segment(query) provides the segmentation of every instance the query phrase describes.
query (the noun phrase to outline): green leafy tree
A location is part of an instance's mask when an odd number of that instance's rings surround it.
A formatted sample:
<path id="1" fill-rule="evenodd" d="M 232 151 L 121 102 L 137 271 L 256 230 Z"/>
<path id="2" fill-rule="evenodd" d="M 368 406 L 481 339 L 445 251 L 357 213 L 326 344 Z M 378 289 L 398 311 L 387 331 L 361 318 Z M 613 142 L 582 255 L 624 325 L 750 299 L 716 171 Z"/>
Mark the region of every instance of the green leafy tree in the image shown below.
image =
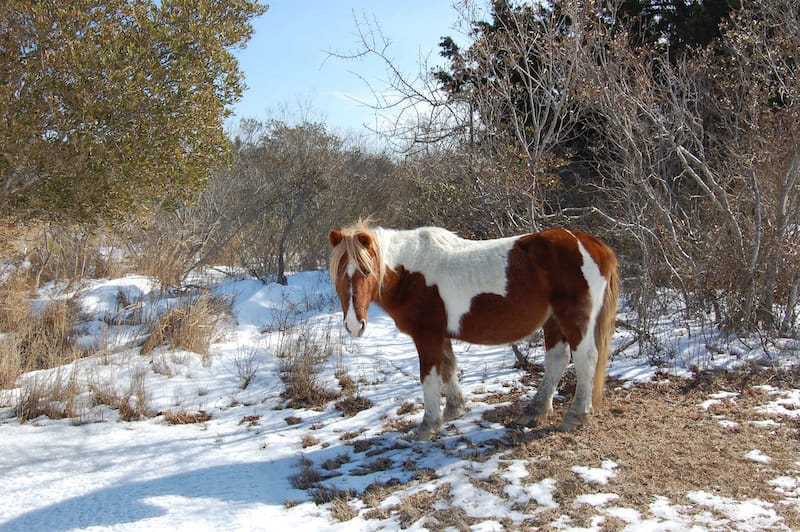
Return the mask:
<path id="1" fill-rule="evenodd" d="M 239 98 L 245 84 L 232 50 L 245 45 L 253 31 L 250 21 L 267 10 L 255 0 L 14 0 L 0 8 L 0 212 L 24 218 L 89 222 L 111 219 L 164 202 L 178 202 L 191 197 L 202 188 L 210 172 L 227 160 L 230 145 L 222 128 L 227 106 Z"/>

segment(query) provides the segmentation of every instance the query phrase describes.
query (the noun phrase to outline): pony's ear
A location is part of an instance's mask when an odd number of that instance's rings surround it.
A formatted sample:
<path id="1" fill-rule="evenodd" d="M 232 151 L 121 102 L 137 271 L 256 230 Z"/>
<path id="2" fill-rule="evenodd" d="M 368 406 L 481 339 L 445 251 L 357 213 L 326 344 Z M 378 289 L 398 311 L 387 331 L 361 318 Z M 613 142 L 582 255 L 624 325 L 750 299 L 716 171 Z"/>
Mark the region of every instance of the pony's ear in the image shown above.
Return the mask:
<path id="1" fill-rule="evenodd" d="M 357 234 L 358 241 L 362 244 L 361 245 L 368 249 L 371 249 L 373 241 L 372 237 L 368 234 L 363 232 Z"/>
<path id="2" fill-rule="evenodd" d="M 344 237 L 343 233 L 338 230 L 331 230 L 328 235 L 328 239 L 332 247 L 336 247 L 340 243 Z"/>

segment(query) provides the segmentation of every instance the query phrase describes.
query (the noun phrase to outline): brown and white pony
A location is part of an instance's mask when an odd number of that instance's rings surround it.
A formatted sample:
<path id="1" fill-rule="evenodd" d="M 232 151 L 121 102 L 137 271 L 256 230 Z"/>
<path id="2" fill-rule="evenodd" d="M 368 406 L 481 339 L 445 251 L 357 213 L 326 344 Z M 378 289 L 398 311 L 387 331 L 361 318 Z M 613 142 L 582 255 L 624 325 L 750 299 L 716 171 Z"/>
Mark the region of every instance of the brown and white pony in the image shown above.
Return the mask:
<path id="1" fill-rule="evenodd" d="M 445 421 L 463 413 L 464 401 L 457 377 L 457 367 L 450 342 L 453 338 L 476 344 L 502 344 L 518 341 L 543 328 L 546 349 L 544 378 L 533 399 L 517 421 L 525 425 L 541 422 L 553 412 L 552 401 L 557 384 L 573 355 L 577 380 L 575 397 L 561 424 L 562 430 L 572 430 L 584 422 L 588 414 L 600 406 L 611 339 L 614 332 L 619 287 L 616 256 L 611 249 L 597 238 L 577 231 L 553 229 L 523 236 L 481 241 L 465 240 L 442 228 L 426 227 L 410 230 L 396 230 L 374 227 L 361 223 L 328 233 L 331 245 L 330 274 L 343 308 L 345 328 L 354 336 L 362 336 L 367 325 L 367 309 L 373 300 L 393 318 L 398 329 L 412 337 L 418 352 L 424 402 L 424 416 L 416 436 L 428 440 L 442 425 L 440 402 L 442 384 L 446 395 Z"/>

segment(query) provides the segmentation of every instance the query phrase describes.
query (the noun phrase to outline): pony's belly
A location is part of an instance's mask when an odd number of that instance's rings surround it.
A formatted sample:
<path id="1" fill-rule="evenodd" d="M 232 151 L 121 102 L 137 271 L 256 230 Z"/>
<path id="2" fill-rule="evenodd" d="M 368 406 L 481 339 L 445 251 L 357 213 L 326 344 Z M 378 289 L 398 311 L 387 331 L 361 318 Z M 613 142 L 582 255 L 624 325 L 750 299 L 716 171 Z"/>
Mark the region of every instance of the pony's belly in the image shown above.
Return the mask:
<path id="1" fill-rule="evenodd" d="M 513 342 L 528 337 L 542 326 L 549 315 L 549 305 L 525 304 L 512 301 L 504 297 L 493 294 L 481 294 L 473 299 L 469 312 L 462 317 L 457 338 L 470 343 L 489 345 L 503 344 Z"/>

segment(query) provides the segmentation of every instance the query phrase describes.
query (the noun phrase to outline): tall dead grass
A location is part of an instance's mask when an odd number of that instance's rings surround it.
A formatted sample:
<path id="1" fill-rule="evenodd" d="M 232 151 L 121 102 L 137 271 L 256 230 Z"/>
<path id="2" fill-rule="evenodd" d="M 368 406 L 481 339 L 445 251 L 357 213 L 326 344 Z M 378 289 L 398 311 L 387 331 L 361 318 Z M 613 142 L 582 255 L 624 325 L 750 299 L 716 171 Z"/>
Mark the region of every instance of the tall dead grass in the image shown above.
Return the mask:
<path id="1" fill-rule="evenodd" d="M 80 391 L 80 387 L 75 376 L 72 372 L 65 376 L 61 371 L 57 371 L 49 376 L 37 376 L 30 378 L 22 385 L 19 399 L 16 406 L 16 416 L 20 423 L 31 420 L 41 416 L 46 416 L 51 419 L 60 419 L 77 416 L 76 401 Z"/>
<path id="2" fill-rule="evenodd" d="M 49 301 L 39 310 L 32 308 L 25 282 L 20 276 L 16 276 L 0 286 L 0 358 L 0 388 L 12 387 L 22 373 L 35 370 L 50 368 L 70 363 L 84 355 L 76 341 L 76 325 L 78 317 L 78 309 L 76 301 L 71 299 Z"/>
<path id="3" fill-rule="evenodd" d="M 224 321 L 230 310 L 230 304 L 221 298 L 207 293 L 194 293 L 183 297 L 176 306 L 170 308 L 153 324 L 141 350 L 141 355 L 148 355 L 159 346 L 166 346 L 173 350 L 180 349 L 200 354 L 203 358 L 204 365 L 208 363 L 208 358 L 210 345 L 217 335 L 219 325 Z"/>
<path id="4" fill-rule="evenodd" d="M 334 355 L 341 352 L 341 346 L 334 341 L 329 330 L 322 332 L 317 328 L 302 324 L 282 331 L 276 353 L 280 360 L 279 369 L 280 377 L 285 386 L 282 396 L 292 408 L 321 408 L 328 402 L 337 398 L 341 395 L 325 387 L 320 378 L 320 373 L 325 363 Z"/>

